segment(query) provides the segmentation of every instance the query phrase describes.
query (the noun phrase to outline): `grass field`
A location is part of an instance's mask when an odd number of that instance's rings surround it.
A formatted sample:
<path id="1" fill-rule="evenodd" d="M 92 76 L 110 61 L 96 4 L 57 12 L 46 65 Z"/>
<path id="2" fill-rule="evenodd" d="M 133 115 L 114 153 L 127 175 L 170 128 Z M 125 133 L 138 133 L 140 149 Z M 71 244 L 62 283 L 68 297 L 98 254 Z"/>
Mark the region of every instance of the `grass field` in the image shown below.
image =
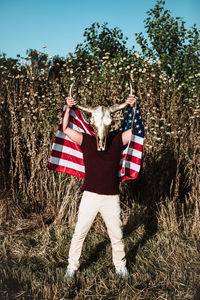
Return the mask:
<path id="1" fill-rule="evenodd" d="M 110 242 L 100 215 L 97 217 L 85 241 L 82 254 L 80 268 L 75 279 L 68 283 L 63 278 L 67 263 L 67 256 L 73 229 L 68 227 L 64 224 L 54 224 L 48 225 L 43 223 L 42 216 L 32 216 L 32 219 L 19 221 L 18 223 L 3 226 L 0 233 L 1 245 L 0 299 L 101 299 L 192 299 L 196 300 L 200 299 L 200 242 L 197 236 L 187 231 L 187 226 L 182 230 L 178 230 L 179 224 L 173 217 L 174 206 L 170 203 L 161 207 L 159 219 L 154 215 L 149 215 L 142 206 L 137 205 L 124 223 L 123 229 L 127 261 L 127 265 L 131 276 L 126 280 L 120 278 L 115 275 L 112 259 Z"/>

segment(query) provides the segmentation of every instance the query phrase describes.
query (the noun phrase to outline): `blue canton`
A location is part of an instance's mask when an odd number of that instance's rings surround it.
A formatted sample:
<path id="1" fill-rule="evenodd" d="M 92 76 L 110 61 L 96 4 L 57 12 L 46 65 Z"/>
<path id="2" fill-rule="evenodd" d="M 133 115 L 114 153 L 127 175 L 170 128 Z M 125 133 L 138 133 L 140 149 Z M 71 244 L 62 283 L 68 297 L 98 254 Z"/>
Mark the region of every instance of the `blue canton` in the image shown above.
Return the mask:
<path id="1" fill-rule="evenodd" d="M 144 138 L 144 124 L 142 118 L 141 112 L 138 103 L 137 99 L 136 102 L 135 115 L 133 108 L 129 106 L 128 107 L 125 112 L 124 115 L 124 120 L 123 120 L 120 128 L 118 130 L 123 132 L 129 129 L 132 129 L 132 133 L 142 138 Z"/>

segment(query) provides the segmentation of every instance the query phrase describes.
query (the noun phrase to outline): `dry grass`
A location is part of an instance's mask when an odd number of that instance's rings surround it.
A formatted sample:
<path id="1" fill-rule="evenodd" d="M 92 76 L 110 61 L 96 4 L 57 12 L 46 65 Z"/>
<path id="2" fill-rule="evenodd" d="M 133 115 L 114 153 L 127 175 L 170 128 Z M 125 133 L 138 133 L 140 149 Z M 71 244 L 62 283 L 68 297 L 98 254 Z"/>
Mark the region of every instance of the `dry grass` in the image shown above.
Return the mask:
<path id="1" fill-rule="evenodd" d="M 173 231 L 164 231 L 160 223 L 154 236 L 150 232 L 145 230 L 144 223 L 137 228 L 137 221 L 133 227 L 124 228 L 125 234 L 124 238 L 126 247 L 128 265 L 131 274 L 129 279 L 124 281 L 115 276 L 111 258 L 111 247 L 103 226 L 99 227 L 97 220 L 90 232 L 84 246 L 80 269 L 76 279 L 69 284 L 62 280 L 67 263 L 66 258 L 72 234 L 72 230 L 64 225 L 48 226 L 26 233 L 17 234 L 11 232 L 1 235 L 2 243 L 1 250 L 1 295 L 2 299 L 18 298 L 23 299 L 198 299 L 200 290 L 199 282 L 200 278 L 199 268 L 200 260 L 198 249 L 200 245 L 195 236 L 191 235 L 189 239 L 184 232 Z M 137 207 L 139 216 L 141 211 Z"/>
<path id="2" fill-rule="evenodd" d="M 199 234 L 200 230 L 199 159 L 199 87 L 193 87 L 193 97 L 188 97 L 176 83 L 175 77 L 167 78 L 160 69 L 146 62 L 137 62 L 136 66 L 124 60 L 112 61 L 105 60 L 103 72 L 99 73 L 96 62 L 88 62 L 86 70 L 74 68 L 69 60 L 57 73 L 49 70 L 48 65 L 44 66 L 44 72 L 38 77 L 30 64 L 25 65 L 24 69 L 14 76 L 9 69 L 1 73 L 0 128 L 0 177 L 1 181 L 0 224 L 1 253 L 0 290 L 1 299 L 165 299 L 200 299 L 200 275 Z M 70 78 L 74 80 L 74 95 L 80 102 L 93 104 L 102 103 L 108 105 L 112 102 L 120 102 L 126 98 L 128 91 L 127 77 L 129 74 L 140 102 L 146 130 L 142 170 L 138 180 L 134 182 L 126 182 L 121 185 L 122 216 L 128 265 L 131 275 L 128 281 L 121 280 L 115 276 L 111 258 L 111 247 L 104 224 L 99 215 L 85 242 L 80 270 L 75 281 L 68 284 L 62 280 L 67 263 L 67 254 L 75 223 L 81 194 L 80 190 L 81 180 L 51 171 L 46 168 L 52 142 L 57 128 L 64 100 L 69 88 Z"/>

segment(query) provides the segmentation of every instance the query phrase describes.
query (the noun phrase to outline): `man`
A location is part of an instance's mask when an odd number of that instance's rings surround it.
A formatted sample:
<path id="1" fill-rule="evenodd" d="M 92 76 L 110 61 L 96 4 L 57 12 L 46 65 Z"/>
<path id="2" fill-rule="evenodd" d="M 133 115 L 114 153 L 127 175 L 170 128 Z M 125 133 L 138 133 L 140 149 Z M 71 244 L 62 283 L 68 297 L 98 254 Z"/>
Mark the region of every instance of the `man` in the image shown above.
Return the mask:
<path id="1" fill-rule="evenodd" d="M 129 141 L 131 136 L 131 129 L 118 133 L 115 135 L 109 135 L 107 139 L 105 151 L 98 151 L 95 137 L 75 130 L 69 127 L 69 119 L 71 107 L 78 103 L 71 97 L 66 97 L 66 108 L 62 123 L 62 132 L 66 135 L 74 142 L 79 145 L 83 153 L 83 157 L 85 166 L 85 180 L 82 188 L 83 194 L 79 208 L 78 219 L 70 246 L 68 262 L 69 262 L 65 277 L 70 278 L 74 276 L 79 266 L 79 260 L 81 253 L 83 242 L 98 212 L 100 212 L 105 222 L 112 245 L 112 253 L 113 261 L 117 274 L 123 277 L 128 277 L 128 271 L 126 267 L 126 262 L 124 249 L 124 245 L 122 239 L 122 235 L 120 213 L 121 214 L 119 196 L 119 179 L 118 174 L 122 151 Z M 133 107 L 136 100 L 134 95 L 129 95 L 125 103 Z"/>

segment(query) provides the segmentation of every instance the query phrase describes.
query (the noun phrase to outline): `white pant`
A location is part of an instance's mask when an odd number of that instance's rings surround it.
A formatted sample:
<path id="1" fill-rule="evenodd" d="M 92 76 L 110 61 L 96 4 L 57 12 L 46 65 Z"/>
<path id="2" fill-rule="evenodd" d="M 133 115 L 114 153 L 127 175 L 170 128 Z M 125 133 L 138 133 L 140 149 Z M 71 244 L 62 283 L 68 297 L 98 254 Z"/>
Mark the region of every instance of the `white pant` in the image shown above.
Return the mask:
<path id="1" fill-rule="evenodd" d="M 126 264 L 125 254 L 124 249 L 124 245 L 122 241 L 122 232 L 121 227 L 122 223 L 120 217 L 121 210 L 120 209 L 119 195 L 102 195 L 86 191 L 84 190 L 79 209 L 78 219 L 73 237 L 71 242 L 68 261 L 69 263 L 68 268 L 73 271 L 77 270 L 79 266 L 79 260 L 81 253 L 83 243 L 86 236 L 98 212 L 100 212 L 105 222 L 111 242 L 112 246 L 112 252 L 113 262 L 117 270 L 120 270 L 124 268 Z"/>

